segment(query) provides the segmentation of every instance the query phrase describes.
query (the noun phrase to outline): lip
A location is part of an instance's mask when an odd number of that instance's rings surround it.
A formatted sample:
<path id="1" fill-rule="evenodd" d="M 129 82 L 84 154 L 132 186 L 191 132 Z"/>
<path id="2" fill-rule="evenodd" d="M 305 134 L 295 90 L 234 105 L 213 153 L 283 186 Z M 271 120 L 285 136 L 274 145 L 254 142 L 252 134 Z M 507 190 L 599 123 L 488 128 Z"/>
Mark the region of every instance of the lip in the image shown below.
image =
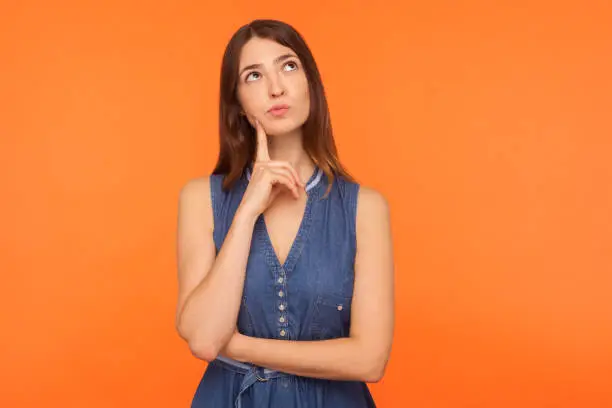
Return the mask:
<path id="1" fill-rule="evenodd" d="M 285 111 L 289 109 L 289 105 L 285 104 L 276 104 L 278 105 L 274 105 L 267 111 L 270 113 L 280 113 Z"/>

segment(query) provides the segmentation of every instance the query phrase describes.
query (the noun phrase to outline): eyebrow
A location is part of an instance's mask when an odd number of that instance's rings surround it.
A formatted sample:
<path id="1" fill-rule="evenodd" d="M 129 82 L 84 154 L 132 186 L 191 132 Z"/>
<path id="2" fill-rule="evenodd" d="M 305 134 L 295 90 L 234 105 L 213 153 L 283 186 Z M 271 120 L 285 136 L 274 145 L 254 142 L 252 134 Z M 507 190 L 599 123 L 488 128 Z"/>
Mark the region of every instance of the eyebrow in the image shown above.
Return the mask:
<path id="1" fill-rule="evenodd" d="M 277 64 L 285 60 L 294 57 L 292 58 L 297 58 L 297 56 L 293 54 L 289 53 L 287 53 L 275 58 L 274 63 L 275 64 Z M 239 76 L 241 76 L 242 75 L 244 71 L 251 69 L 259 68 L 262 67 L 262 64 L 252 64 L 247 66 L 246 66 L 240 71 Z"/>

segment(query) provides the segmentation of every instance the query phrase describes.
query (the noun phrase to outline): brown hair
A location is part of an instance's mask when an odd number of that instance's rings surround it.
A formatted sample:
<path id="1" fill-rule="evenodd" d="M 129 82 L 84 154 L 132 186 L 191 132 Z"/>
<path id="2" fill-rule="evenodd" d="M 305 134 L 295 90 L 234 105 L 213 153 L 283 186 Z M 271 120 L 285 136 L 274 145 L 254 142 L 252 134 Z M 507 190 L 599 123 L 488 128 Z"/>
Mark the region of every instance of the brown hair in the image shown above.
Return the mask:
<path id="1" fill-rule="evenodd" d="M 255 130 L 241 113 L 241 108 L 236 93 L 238 80 L 239 60 L 242 47 L 253 37 L 270 39 L 293 50 L 301 61 L 309 84 L 310 104 L 310 113 L 303 127 L 303 145 L 306 152 L 317 166 L 325 173 L 329 180 L 329 184 L 326 194 L 330 191 L 335 176 L 341 176 L 354 183 L 354 179 L 340 163 L 333 136 L 329 110 L 320 74 L 311 51 L 302 37 L 293 27 L 279 20 L 254 20 L 238 29 L 229 42 L 225 50 L 222 61 L 220 87 L 219 120 L 220 152 L 213 174 L 226 174 L 223 189 L 231 188 L 247 167 L 255 160 L 256 142 Z"/>

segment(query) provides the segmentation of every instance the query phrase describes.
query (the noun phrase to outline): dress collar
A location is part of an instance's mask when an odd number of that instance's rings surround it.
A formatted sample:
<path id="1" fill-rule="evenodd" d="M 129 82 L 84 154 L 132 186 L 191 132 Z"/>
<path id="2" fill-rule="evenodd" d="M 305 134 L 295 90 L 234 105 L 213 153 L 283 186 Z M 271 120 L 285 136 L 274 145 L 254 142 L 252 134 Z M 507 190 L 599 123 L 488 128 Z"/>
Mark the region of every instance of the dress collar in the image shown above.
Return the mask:
<path id="1" fill-rule="evenodd" d="M 315 169 L 313 173 L 306 184 L 305 191 L 308 192 L 314 188 L 319 184 L 320 184 L 323 177 L 324 173 L 319 167 L 315 165 Z M 250 180 L 251 176 L 251 168 L 247 166 L 246 170 L 246 174 L 247 180 Z"/>

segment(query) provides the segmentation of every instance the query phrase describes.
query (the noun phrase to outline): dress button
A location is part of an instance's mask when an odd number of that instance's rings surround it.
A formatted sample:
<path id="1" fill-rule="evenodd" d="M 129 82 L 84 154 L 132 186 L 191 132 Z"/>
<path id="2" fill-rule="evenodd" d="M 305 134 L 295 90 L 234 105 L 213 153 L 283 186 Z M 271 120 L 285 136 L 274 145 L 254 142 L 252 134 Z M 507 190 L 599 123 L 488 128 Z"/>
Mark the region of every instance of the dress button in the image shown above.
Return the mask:
<path id="1" fill-rule="evenodd" d="M 279 319 L 280 322 L 283 323 L 285 322 L 285 318 L 281 316 Z"/>
<path id="2" fill-rule="evenodd" d="M 280 304 L 279 306 L 279 310 L 283 311 L 285 308 L 284 304 Z"/>
<path id="3" fill-rule="evenodd" d="M 282 284 L 284 280 L 283 277 L 279 277 L 278 279 L 278 283 L 281 283 Z"/>
<path id="4" fill-rule="evenodd" d="M 281 330 L 280 333 L 281 336 L 285 336 L 286 333 L 285 330 Z"/>
<path id="5" fill-rule="evenodd" d="M 338 305 L 337 308 L 338 311 L 342 311 L 343 310 L 343 306 L 342 305 Z"/>
<path id="6" fill-rule="evenodd" d="M 279 291 L 278 295 L 280 296 L 278 297 L 283 297 L 284 296 L 284 292 L 283 291 Z"/>

